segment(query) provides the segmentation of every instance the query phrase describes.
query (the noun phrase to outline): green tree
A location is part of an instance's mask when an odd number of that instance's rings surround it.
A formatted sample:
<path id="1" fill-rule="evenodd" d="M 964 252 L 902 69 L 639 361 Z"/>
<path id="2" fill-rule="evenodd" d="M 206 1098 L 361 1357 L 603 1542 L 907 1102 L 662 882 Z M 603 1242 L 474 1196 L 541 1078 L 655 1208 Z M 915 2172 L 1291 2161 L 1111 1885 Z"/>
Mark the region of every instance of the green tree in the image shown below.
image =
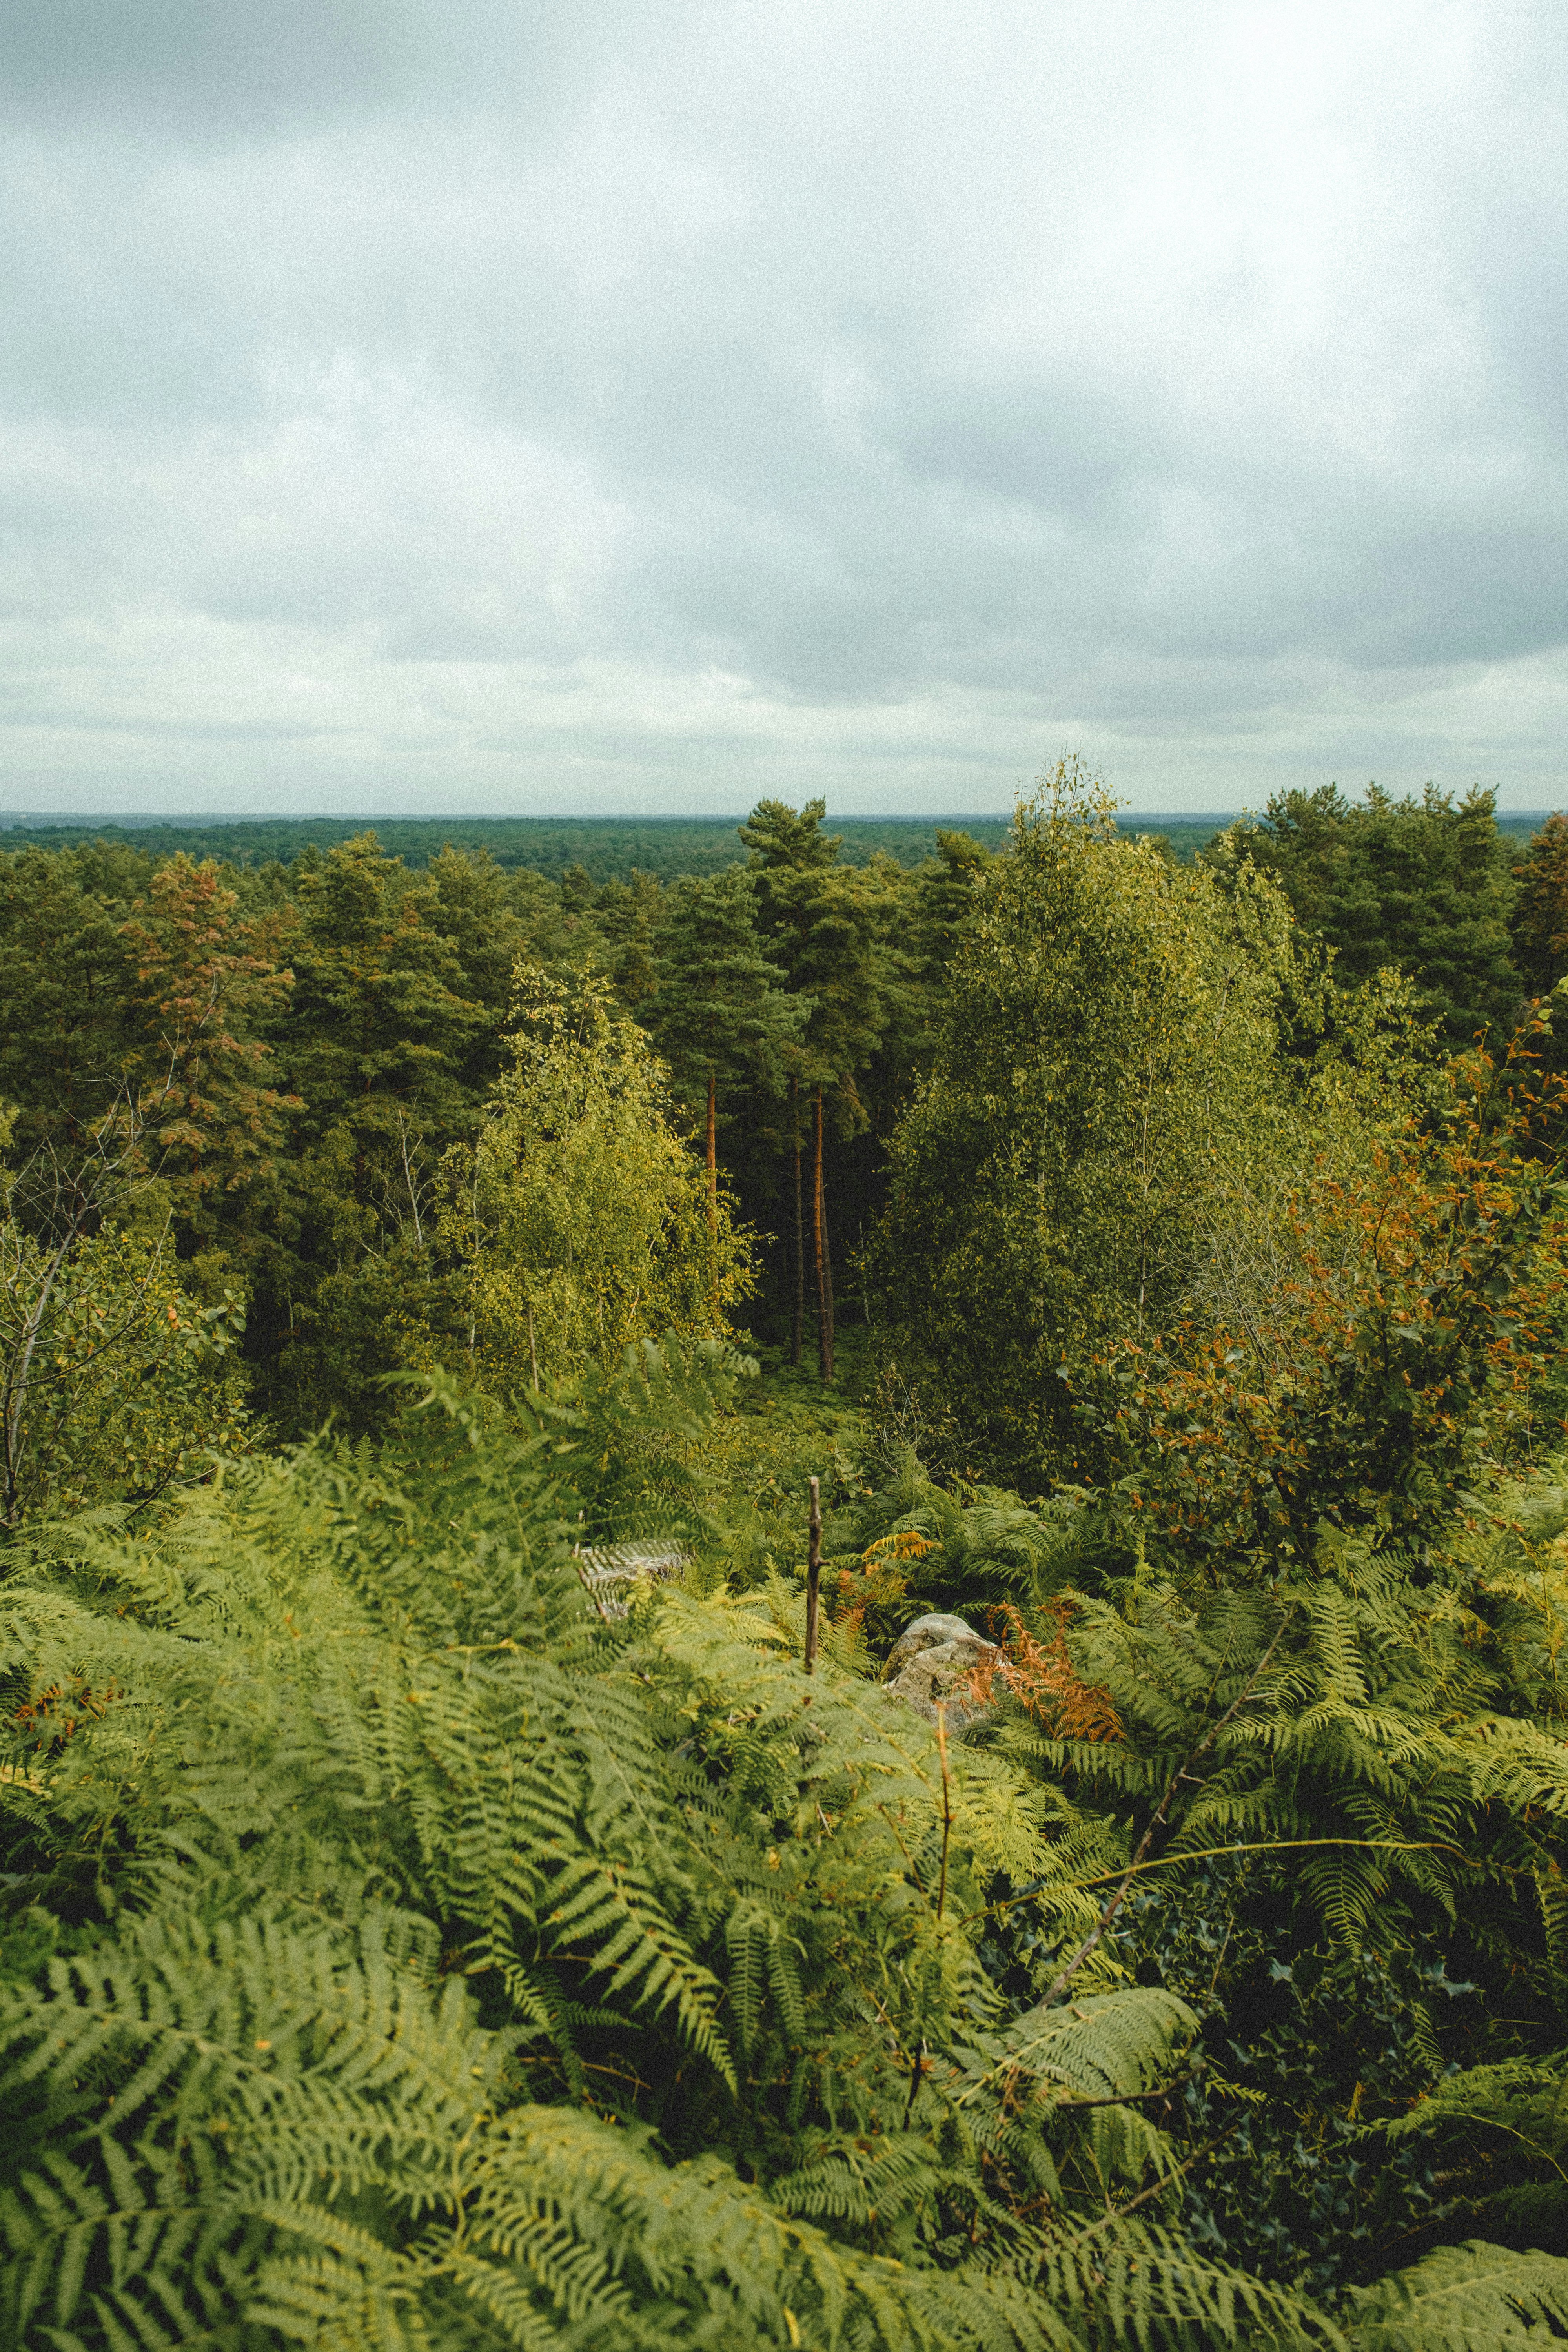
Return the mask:
<path id="1" fill-rule="evenodd" d="M 757 935 L 754 879 L 744 868 L 733 867 L 710 878 L 688 877 L 667 892 L 660 924 L 650 944 L 658 982 L 638 1012 L 670 1073 L 677 1104 L 703 1129 L 710 1223 L 718 1218 L 717 1136 L 721 1099 L 751 1093 L 777 1097 L 786 1084 L 784 1053 L 797 1039 L 813 1008 L 809 999 L 783 992 L 784 968 L 767 960 Z"/>
<path id="2" fill-rule="evenodd" d="M 0 858 L 0 1100 L 16 1108 L 16 1147 L 24 1156 L 42 1145 L 67 1154 L 81 1149 L 123 1089 L 126 1055 L 134 1048 L 126 1016 L 132 958 L 123 928 L 135 899 L 152 880 L 152 862 L 128 852 L 110 857 L 85 848 L 48 852 L 33 848 Z"/>
<path id="3" fill-rule="evenodd" d="M 966 833 L 939 828 L 937 856 L 917 868 L 913 921 L 913 946 L 918 980 L 925 992 L 939 992 L 959 943 L 974 912 L 977 887 L 994 863 L 994 855 Z"/>
<path id="4" fill-rule="evenodd" d="M 1508 846 L 1495 822 L 1495 793 L 1474 789 L 1459 801 L 1428 784 L 1421 799 L 1397 800 L 1372 784 L 1363 803 L 1351 803 L 1331 784 L 1314 793 L 1288 792 L 1269 800 L 1263 821 L 1237 830 L 1256 863 L 1277 874 L 1305 929 L 1318 932 L 1335 951 L 1335 975 L 1342 985 L 1364 984 L 1390 965 L 1415 977 L 1453 1045 L 1467 1046 L 1479 1033 L 1511 1019 L 1522 991 L 1510 958 L 1509 927 L 1514 896 Z"/>
<path id="5" fill-rule="evenodd" d="M 510 875 L 483 849 L 458 850 L 447 846 L 434 858 L 423 875 L 410 880 L 410 893 L 430 931 L 448 943 L 458 976 L 458 992 L 464 1000 L 483 1006 L 491 1017 L 489 1031 L 477 1031 L 481 1050 L 499 1037 L 510 1000 L 512 973 L 518 957 L 531 947 L 531 929 L 519 906 L 518 877 Z M 542 898 L 547 906 L 551 896 L 547 886 Z"/>
<path id="6" fill-rule="evenodd" d="M 822 830 L 826 813 L 826 800 L 818 797 L 796 811 L 784 802 L 773 799 L 761 800 L 738 832 L 752 870 L 763 877 L 764 898 L 772 885 L 772 877 L 805 870 L 823 870 L 837 864 L 842 849 L 842 836 L 827 835 Z"/>
<path id="7" fill-rule="evenodd" d="M 197 866 L 181 853 L 160 868 L 121 929 L 132 967 L 125 983 L 125 1104 L 134 1116 L 139 1161 L 156 1179 L 186 1231 L 210 1237 L 216 1229 L 225 1196 L 271 1172 L 284 1141 L 286 1114 L 301 1107 L 268 1082 L 278 1058 L 261 1030 L 287 1001 L 293 977 L 279 962 L 282 926 L 278 915 L 241 919 L 236 892 L 224 887 L 212 860 Z"/>
<path id="8" fill-rule="evenodd" d="M 666 1076 L 644 1032 L 615 1008 L 607 982 L 595 975 L 571 984 L 521 966 L 510 1066 L 501 1076 L 475 1142 L 449 1152 L 444 1171 L 443 1244 L 465 1266 L 471 1357 L 483 1384 L 513 1391 L 615 1360 L 634 1341 L 670 1332 L 689 1338 L 723 1335 L 729 1308 L 751 1288 L 749 1248 L 672 1125 Z"/>
<path id="9" fill-rule="evenodd" d="M 244 1439 L 247 1412 L 235 1347 L 245 1325 L 242 1301 L 229 1291 L 206 1306 L 186 1294 L 168 1238 L 127 1232 L 110 1223 L 91 1234 L 77 1230 L 52 1243 L 40 1242 L 8 1214 L 0 1215 L 0 1520 L 8 1529 L 40 1515 L 60 1516 L 110 1500 L 145 1501 L 206 1466 L 211 1451 L 233 1451 Z"/>
<path id="10" fill-rule="evenodd" d="M 811 1011 L 791 1059 L 791 1139 L 795 1219 L 793 1355 L 800 1361 L 805 1258 L 801 1157 L 803 1142 L 801 1096 L 809 1103 L 812 1145 L 811 1213 L 812 1256 L 816 1293 L 819 1370 L 825 1383 L 834 1379 L 834 1301 L 824 1161 L 826 1116 L 830 1106 L 845 1133 L 865 1128 L 866 1115 L 856 1087 L 856 1074 L 868 1058 L 886 1024 L 887 960 L 879 939 L 875 888 L 860 873 L 837 866 L 841 840 L 821 832 L 826 803 L 817 799 L 798 812 L 772 800 L 760 803 L 740 833 L 755 879 L 765 948 L 784 971 L 788 991 L 810 1000 Z"/>
<path id="11" fill-rule="evenodd" d="M 363 1186 L 369 1181 L 369 1161 L 393 1152 L 411 1118 L 432 1134 L 464 1127 L 468 1109 L 458 1076 L 465 1048 L 483 1019 L 483 1006 L 461 992 L 462 971 L 453 941 L 432 919 L 443 903 L 413 887 L 399 861 L 385 856 L 370 833 L 336 848 L 299 876 L 294 1011 L 288 1025 L 291 1071 L 307 1108 L 302 1128 L 309 1138 L 343 1123 L 354 1135 Z"/>
<path id="12" fill-rule="evenodd" d="M 1531 839 L 1525 856 L 1512 869 L 1518 892 L 1511 929 L 1512 957 L 1531 990 L 1548 995 L 1568 971 L 1568 817 L 1556 812 Z"/>
<path id="13" fill-rule="evenodd" d="M 619 1003 L 637 1019 L 646 1019 L 647 1008 L 658 985 L 657 935 L 663 920 L 665 890 L 656 877 L 635 870 L 628 884 L 614 881 L 603 885 L 595 897 L 592 920 L 599 940 L 598 958 L 613 984 Z"/>
<path id="14" fill-rule="evenodd" d="M 1063 1372 L 1122 1335 L 1159 1328 L 1189 1286 L 1205 1236 L 1238 1198 L 1267 1192 L 1290 1119 L 1278 1064 L 1279 1003 L 1293 964 L 1289 910 L 1278 888 L 1241 862 L 1226 883 L 1205 866 L 1174 867 L 1148 845 L 1118 839 L 1108 797 L 1075 770 L 1066 768 L 1018 814 L 1014 846 L 978 884 L 976 911 L 951 962 L 937 1057 L 894 1139 L 891 1201 L 876 1249 L 882 1293 L 901 1349 L 962 1396 L 988 1459 L 1032 1480 L 1072 1471 L 1079 1434 Z"/>
<path id="15" fill-rule="evenodd" d="M 1568 1239 L 1555 1207 L 1555 1158 L 1541 1141 L 1561 1120 L 1561 1087 L 1541 1081 L 1534 1055 L 1516 1045 L 1496 1064 L 1478 1049 L 1451 1065 L 1448 1103 L 1383 1140 L 1369 1138 L 1359 1166 L 1319 1162 L 1290 1189 L 1286 1206 L 1295 1241 L 1268 1293 L 1239 1318 L 1215 1317 L 1206 1299 L 1162 1332 L 1123 1340 L 1084 1387 L 1099 1392 L 1109 1449 L 1136 1480 L 1145 1521 L 1228 1586 L 1296 1571 L 1334 1531 L 1417 1544 L 1464 1508 L 1464 1498 L 1528 1449 L 1545 1422 L 1540 1391 L 1560 1349 Z"/>
<path id="16" fill-rule="evenodd" d="M 295 1428 L 342 1412 L 353 1425 L 370 1426 L 384 1409 L 377 1380 L 446 1332 L 449 1302 L 443 1273 L 431 1256 L 441 1155 L 477 1129 L 482 1098 L 474 1066 L 496 1034 L 497 1014 L 468 989 L 453 938 L 437 925 L 458 890 L 458 877 L 442 874 L 432 895 L 366 834 L 300 867 L 291 952 L 296 982 L 290 1012 L 276 1029 L 281 1061 L 304 1107 L 297 1118 L 298 1154 L 257 1275 L 260 1352 L 274 1367 L 269 1403 Z M 485 916 L 469 906 L 472 953 Z"/>

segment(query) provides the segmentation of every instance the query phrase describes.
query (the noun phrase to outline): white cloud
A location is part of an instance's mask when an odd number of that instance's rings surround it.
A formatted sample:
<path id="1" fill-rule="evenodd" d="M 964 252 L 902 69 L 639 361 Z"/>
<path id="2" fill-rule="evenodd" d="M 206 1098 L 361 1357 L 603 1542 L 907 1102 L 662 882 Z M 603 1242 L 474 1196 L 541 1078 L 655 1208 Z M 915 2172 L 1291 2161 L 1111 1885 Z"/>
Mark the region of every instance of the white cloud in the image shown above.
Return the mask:
<path id="1" fill-rule="evenodd" d="M 1568 499 L 1561 357 L 1566 26 L 1544 4 L 1225 0 L 1188 9 L 798 0 L 577 10 L 302 5 L 258 46 L 254 9 L 174 0 L 132 16 L 100 0 L 16 4 L 0 173 L 10 230 L 0 263 L 9 355 L 0 377 L 0 799 L 17 806 L 742 806 L 761 790 L 827 790 L 836 807 L 996 807 L 1064 745 L 1079 744 L 1139 806 L 1235 806 L 1289 781 L 1498 782 L 1516 807 L 1552 801 L 1568 655 Z"/>

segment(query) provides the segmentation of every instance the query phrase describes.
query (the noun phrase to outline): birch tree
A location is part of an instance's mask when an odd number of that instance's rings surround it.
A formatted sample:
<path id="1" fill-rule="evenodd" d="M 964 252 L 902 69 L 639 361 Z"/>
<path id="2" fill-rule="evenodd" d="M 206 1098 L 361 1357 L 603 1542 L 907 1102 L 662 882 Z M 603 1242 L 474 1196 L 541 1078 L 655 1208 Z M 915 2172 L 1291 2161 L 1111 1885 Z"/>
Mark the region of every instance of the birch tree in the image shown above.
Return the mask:
<path id="1" fill-rule="evenodd" d="M 1292 971 L 1291 920 L 1281 893 L 1241 861 L 1227 875 L 1172 865 L 1152 844 L 1119 839 L 1107 794 L 1066 766 L 1019 814 L 1013 849 L 978 881 L 975 910 L 952 958 L 933 1066 L 894 1139 L 891 1203 L 878 1249 L 884 1298 L 902 1346 L 933 1363 L 972 1400 L 984 1444 L 1016 1474 L 1074 1468 L 1077 1432 L 1061 1368 L 1120 1337 L 1158 1327 L 1189 1283 L 1203 1233 L 1234 1198 L 1264 1191 L 1294 1118 L 1278 1054 L 1281 1003 Z"/>

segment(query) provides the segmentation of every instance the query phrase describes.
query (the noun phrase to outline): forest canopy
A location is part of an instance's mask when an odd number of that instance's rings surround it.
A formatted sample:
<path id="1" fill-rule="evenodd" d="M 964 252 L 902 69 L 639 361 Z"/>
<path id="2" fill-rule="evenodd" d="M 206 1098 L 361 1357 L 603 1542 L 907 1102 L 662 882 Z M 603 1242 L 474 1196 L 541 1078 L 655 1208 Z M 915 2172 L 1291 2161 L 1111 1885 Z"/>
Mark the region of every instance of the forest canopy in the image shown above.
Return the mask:
<path id="1" fill-rule="evenodd" d="M 830 828 L 825 804 L 763 800 L 712 865 L 547 872 L 454 841 L 416 861 L 372 832 L 229 863 L 135 839 L 15 844 L 0 855 L 0 1683 L 1 2305 L 5 2342 L 57 2352 L 380 2346 L 457 2352 L 1235 2345 L 1453 2352 L 1568 2337 L 1568 1232 L 1563 1192 L 1568 820 L 1510 842 L 1488 796 L 1289 794 L 1179 857 L 1067 762 L 990 838 L 943 829 L 906 860 Z"/>

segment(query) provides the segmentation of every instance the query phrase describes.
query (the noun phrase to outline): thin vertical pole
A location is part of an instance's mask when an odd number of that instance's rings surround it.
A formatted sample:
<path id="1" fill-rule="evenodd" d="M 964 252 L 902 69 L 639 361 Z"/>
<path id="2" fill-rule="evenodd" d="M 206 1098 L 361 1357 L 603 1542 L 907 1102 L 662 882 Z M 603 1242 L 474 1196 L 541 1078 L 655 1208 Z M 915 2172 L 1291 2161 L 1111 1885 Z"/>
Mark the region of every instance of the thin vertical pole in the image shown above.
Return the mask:
<path id="1" fill-rule="evenodd" d="M 808 1674 L 814 1673 L 817 1651 L 821 1554 L 821 1521 L 819 1479 L 814 1475 L 809 1482 L 809 1534 L 805 1668 Z"/>
<path id="2" fill-rule="evenodd" d="M 938 1702 L 935 1712 L 942 1793 L 942 1832 L 937 1918 L 941 1921 L 944 1913 L 948 1882 L 949 1849 L 952 1822 L 945 1704 Z"/>

